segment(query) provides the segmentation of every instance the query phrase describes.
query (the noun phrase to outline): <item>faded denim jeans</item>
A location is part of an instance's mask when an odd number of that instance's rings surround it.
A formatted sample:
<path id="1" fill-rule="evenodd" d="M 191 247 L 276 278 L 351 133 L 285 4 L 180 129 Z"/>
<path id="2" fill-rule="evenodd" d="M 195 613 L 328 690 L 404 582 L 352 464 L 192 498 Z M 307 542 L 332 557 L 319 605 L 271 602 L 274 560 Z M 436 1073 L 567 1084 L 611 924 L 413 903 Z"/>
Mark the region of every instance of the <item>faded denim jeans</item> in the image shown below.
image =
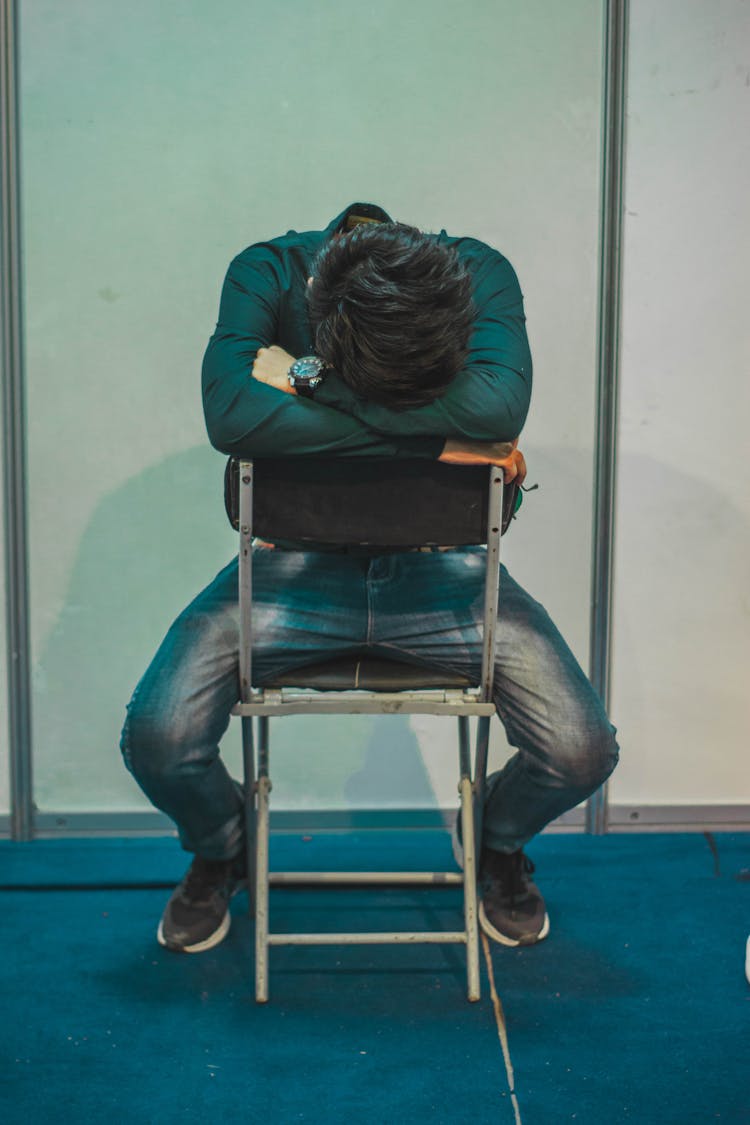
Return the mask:
<path id="1" fill-rule="evenodd" d="M 282 550 L 256 545 L 253 557 L 254 610 L 253 677 L 257 685 L 283 671 L 366 647 L 375 653 L 449 671 L 479 675 L 484 586 L 484 549 L 469 547 L 446 551 L 404 552 L 375 556 Z M 220 760 L 219 745 L 238 697 L 238 570 L 235 558 L 175 621 L 129 703 L 121 744 L 125 762 L 152 803 L 175 821 L 183 847 L 208 859 L 229 859 L 242 848 L 243 817 L 241 791 Z M 617 743 L 601 702 L 549 616 L 502 568 L 493 701 L 516 755 L 488 779 L 483 845 L 509 852 L 519 848 L 556 817 L 585 799 L 609 776 L 617 761 Z"/>

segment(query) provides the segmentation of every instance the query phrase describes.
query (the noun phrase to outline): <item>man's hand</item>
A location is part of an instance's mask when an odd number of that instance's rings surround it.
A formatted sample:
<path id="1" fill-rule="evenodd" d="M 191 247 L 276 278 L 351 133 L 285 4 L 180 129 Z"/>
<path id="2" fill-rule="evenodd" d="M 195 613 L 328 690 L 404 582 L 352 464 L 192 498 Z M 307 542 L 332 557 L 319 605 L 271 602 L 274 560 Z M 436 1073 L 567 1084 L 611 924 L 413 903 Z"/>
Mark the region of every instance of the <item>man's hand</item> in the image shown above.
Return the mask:
<path id="1" fill-rule="evenodd" d="M 527 473 L 524 456 L 518 449 L 518 438 L 511 442 L 478 442 L 448 439 L 438 460 L 447 463 L 466 465 L 479 464 L 493 464 L 503 468 L 504 482 L 508 484 L 515 480 L 517 484 L 522 485 Z"/>
<path id="2" fill-rule="evenodd" d="M 268 348 L 259 348 L 252 367 L 252 376 L 257 380 L 289 394 L 296 394 L 294 388 L 288 382 L 288 372 L 290 367 L 296 359 L 278 345 L 273 345 Z"/>

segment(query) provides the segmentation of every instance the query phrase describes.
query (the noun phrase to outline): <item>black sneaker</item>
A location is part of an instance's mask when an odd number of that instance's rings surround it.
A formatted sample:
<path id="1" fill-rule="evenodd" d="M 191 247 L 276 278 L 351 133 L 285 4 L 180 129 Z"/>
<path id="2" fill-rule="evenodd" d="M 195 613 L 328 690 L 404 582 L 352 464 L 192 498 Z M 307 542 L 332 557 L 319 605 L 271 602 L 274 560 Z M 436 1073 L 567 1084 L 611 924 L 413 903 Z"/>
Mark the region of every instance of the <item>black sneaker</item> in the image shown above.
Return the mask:
<path id="1" fill-rule="evenodd" d="M 205 951 L 220 943 L 229 931 L 230 925 L 229 901 L 246 884 L 245 859 L 243 855 L 228 861 L 212 861 L 196 856 L 184 878 L 170 897 L 158 927 L 157 938 L 161 945 L 172 951 L 194 953 Z"/>
<path id="2" fill-rule="evenodd" d="M 495 941 L 510 947 L 534 944 L 549 934 L 549 920 L 542 895 L 530 877 L 535 870 L 534 865 L 521 849 L 507 854 L 485 847 L 482 859 L 482 900 L 479 910 L 479 922 L 484 932 Z"/>

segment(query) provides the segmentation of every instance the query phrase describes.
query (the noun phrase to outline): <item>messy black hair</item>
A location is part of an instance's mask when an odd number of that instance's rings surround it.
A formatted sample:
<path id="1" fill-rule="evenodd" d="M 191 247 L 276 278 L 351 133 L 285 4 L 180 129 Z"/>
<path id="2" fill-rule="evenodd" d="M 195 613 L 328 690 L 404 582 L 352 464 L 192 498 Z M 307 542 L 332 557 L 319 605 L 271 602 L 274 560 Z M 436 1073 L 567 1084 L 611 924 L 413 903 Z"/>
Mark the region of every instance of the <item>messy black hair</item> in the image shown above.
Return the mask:
<path id="1" fill-rule="evenodd" d="M 317 257 L 308 291 L 308 309 L 317 355 L 358 394 L 368 400 L 398 409 L 424 405 L 438 398 L 465 363 L 474 313 L 471 279 L 455 250 L 439 243 L 437 238 L 398 222 L 359 225 L 350 232 L 330 239 Z"/>

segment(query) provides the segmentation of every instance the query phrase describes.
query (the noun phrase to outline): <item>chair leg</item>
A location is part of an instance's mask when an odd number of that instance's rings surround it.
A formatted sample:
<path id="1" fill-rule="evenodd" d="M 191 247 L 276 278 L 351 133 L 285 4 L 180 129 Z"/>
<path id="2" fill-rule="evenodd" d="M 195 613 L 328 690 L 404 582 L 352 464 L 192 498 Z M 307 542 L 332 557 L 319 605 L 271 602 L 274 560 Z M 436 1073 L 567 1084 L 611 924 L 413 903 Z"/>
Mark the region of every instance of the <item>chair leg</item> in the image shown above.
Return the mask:
<path id="1" fill-rule="evenodd" d="M 481 866 L 483 822 L 488 751 L 491 718 L 482 716 L 477 721 L 474 775 L 474 824 L 477 867 Z"/>
<path id="2" fill-rule="evenodd" d="M 256 788 L 253 720 L 247 716 L 241 719 L 242 741 L 244 818 L 246 859 L 248 887 L 248 910 L 252 914 L 255 901 L 255 851 L 256 829 Z"/>
<path id="3" fill-rule="evenodd" d="M 268 1000 L 268 932 L 269 884 L 268 877 L 269 855 L 270 794 L 272 788 L 268 770 L 269 755 L 268 736 L 268 718 L 259 719 L 259 750 L 255 853 L 255 909 L 256 1001 L 261 1004 Z"/>
<path id="4" fill-rule="evenodd" d="M 474 844 L 473 795 L 470 777 L 461 777 L 461 805 L 464 867 L 463 879 L 464 891 L 464 914 L 466 937 L 468 1000 L 475 1001 L 480 999 L 478 920 L 476 867 L 476 856 Z"/>
<path id="5" fill-rule="evenodd" d="M 463 850 L 464 917 L 466 940 L 467 972 L 467 990 L 469 1002 L 480 1000 L 479 948 L 478 931 L 477 879 L 474 815 L 474 795 L 471 776 L 469 746 L 469 728 L 468 717 L 459 717 L 460 794 L 461 802 L 461 831 Z"/>

